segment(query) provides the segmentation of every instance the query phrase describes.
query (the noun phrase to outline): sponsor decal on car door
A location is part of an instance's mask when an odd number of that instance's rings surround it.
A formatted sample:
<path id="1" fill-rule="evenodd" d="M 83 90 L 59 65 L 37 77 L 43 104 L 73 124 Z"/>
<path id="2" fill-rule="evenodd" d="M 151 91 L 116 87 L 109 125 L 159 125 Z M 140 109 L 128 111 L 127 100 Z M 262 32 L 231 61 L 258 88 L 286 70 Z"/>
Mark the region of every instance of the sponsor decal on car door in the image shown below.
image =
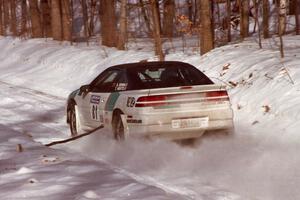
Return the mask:
<path id="1" fill-rule="evenodd" d="M 111 93 L 91 93 L 90 100 L 90 118 L 93 124 L 93 126 L 96 126 L 103 125 L 104 119 L 104 112 L 107 101 Z"/>
<path id="2" fill-rule="evenodd" d="M 100 121 L 101 123 L 101 117 L 99 105 L 101 100 L 101 96 L 97 95 L 91 95 L 90 100 L 90 115 L 91 119 L 95 121 Z"/>

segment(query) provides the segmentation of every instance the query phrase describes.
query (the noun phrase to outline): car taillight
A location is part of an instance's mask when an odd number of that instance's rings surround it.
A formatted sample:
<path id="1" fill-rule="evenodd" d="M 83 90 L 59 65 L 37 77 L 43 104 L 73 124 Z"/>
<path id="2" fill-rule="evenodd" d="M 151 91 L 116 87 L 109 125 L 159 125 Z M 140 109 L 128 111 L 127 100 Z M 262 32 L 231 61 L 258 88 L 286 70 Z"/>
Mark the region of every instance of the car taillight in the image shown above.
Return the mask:
<path id="1" fill-rule="evenodd" d="M 163 102 L 167 100 L 166 96 L 162 95 L 156 95 L 154 96 L 143 96 L 138 98 L 136 103 L 135 106 L 138 107 L 146 107 L 159 106 L 166 105 L 166 102 Z"/>
<path id="2" fill-rule="evenodd" d="M 206 92 L 206 96 L 208 99 L 206 100 L 211 101 L 224 101 L 229 100 L 228 94 L 227 91 L 214 91 L 210 92 Z"/>
<path id="3" fill-rule="evenodd" d="M 183 86 L 179 88 L 183 90 L 188 89 L 192 89 L 194 87 L 190 86 Z"/>

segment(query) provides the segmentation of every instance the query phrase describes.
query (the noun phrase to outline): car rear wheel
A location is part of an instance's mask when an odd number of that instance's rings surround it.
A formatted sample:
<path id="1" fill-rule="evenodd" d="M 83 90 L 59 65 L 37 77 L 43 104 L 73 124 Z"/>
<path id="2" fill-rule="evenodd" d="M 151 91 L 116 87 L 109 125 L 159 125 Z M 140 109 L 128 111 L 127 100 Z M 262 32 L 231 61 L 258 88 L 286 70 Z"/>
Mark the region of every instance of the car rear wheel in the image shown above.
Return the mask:
<path id="1" fill-rule="evenodd" d="M 189 138 L 187 139 L 183 139 L 175 141 L 176 143 L 182 146 L 188 146 L 192 147 L 195 146 L 196 142 L 199 138 Z"/>
<path id="2" fill-rule="evenodd" d="M 113 128 L 114 138 L 118 141 L 124 140 L 125 138 L 124 131 L 124 127 L 121 116 L 121 113 L 117 113 L 114 118 L 113 123 Z"/>
<path id="3" fill-rule="evenodd" d="M 70 115 L 70 120 L 69 122 L 71 134 L 72 137 L 77 136 L 79 133 L 80 135 L 81 130 L 80 126 L 79 115 L 77 105 L 73 105 L 75 104 L 71 105 L 71 107 L 69 111 L 70 112 L 69 117 Z"/>

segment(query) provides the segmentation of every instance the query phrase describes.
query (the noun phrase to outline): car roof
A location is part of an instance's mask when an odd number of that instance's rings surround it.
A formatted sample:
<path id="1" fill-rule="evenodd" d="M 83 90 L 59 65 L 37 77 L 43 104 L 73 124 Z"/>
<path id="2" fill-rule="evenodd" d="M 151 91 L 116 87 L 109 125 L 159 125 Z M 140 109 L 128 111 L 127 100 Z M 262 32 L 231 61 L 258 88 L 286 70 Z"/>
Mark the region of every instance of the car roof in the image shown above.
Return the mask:
<path id="1" fill-rule="evenodd" d="M 112 66 L 111 65 L 110 69 L 115 68 L 120 69 L 137 68 L 145 66 L 145 67 L 154 66 L 159 66 L 163 65 L 164 67 L 173 66 L 176 64 L 180 64 L 182 67 L 182 65 L 189 66 L 193 66 L 189 64 L 184 62 L 176 61 L 153 61 L 147 62 L 147 61 L 145 62 L 141 62 L 129 63 L 123 64 Z"/>

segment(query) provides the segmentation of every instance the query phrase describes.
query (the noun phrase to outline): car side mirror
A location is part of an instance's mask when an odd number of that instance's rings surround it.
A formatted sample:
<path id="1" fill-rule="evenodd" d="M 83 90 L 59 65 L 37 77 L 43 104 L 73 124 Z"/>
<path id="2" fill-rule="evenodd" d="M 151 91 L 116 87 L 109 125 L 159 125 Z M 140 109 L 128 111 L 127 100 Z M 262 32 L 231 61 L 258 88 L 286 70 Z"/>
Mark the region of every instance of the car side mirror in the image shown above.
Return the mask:
<path id="1" fill-rule="evenodd" d="M 80 90 L 79 95 L 83 94 L 87 94 L 90 90 L 90 85 L 84 85 L 80 87 Z"/>

